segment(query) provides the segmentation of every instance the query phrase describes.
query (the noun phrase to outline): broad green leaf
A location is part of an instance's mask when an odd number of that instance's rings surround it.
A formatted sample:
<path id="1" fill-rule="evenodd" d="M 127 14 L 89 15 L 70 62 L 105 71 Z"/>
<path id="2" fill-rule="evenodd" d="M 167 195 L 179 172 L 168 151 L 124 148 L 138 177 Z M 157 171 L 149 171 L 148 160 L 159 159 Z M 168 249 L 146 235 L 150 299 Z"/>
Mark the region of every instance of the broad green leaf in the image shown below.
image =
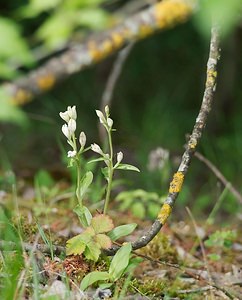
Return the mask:
<path id="1" fill-rule="evenodd" d="M 153 219 L 157 217 L 158 214 L 160 209 L 160 205 L 155 203 L 149 203 L 147 209 L 148 209 L 148 213 L 149 217 Z"/>
<path id="2" fill-rule="evenodd" d="M 75 23 L 74 20 L 75 16 L 75 12 L 67 11 L 59 11 L 56 13 L 51 15 L 44 23 L 37 32 L 37 37 L 45 42 L 46 46 L 50 49 L 55 49 L 64 45 L 71 35 L 72 32 L 75 27 Z"/>
<path id="3" fill-rule="evenodd" d="M 131 206 L 131 210 L 133 214 L 133 215 L 141 219 L 143 219 L 145 217 L 146 213 L 145 207 L 143 203 L 141 202 L 136 202 Z"/>
<path id="4" fill-rule="evenodd" d="M 99 244 L 102 249 L 107 249 L 111 247 L 112 243 L 110 237 L 104 234 L 97 234 L 95 237 L 95 241 Z"/>
<path id="5" fill-rule="evenodd" d="M 75 255 L 82 254 L 84 251 L 86 247 L 86 244 L 84 243 L 83 242 L 79 235 L 68 240 L 66 246 L 66 255 Z"/>
<path id="6" fill-rule="evenodd" d="M 85 26 L 89 28 L 98 30 L 103 29 L 106 27 L 107 27 L 109 20 L 109 14 L 102 9 L 98 8 L 87 8 L 85 9 L 81 9 L 77 14 L 76 19 L 78 24 L 81 25 Z"/>
<path id="7" fill-rule="evenodd" d="M 110 279 L 109 278 L 109 273 L 107 272 L 94 271 L 86 275 L 83 279 L 81 283 L 80 288 L 83 291 L 85 291 L 89 286 L 98 281 L 102 281 Z"/>
<path id="8" fill-rule="evenodd" d="M 97 242 L 91 241 L 86 245 L 86 247 L 84 253 L 85 257 L 88 259 L 95 261 L 97 261 L 101 253 L 100 246 Z"/>
<path id="9" fill-rule="evenodd" d="M 92 226 L 96 234 L 101 233 L 105 233 L 111 231 L 114 227 L 113 221 L 112 220 L 109 216 L 102 214 L 101 214 L 92 218 L 91 222 L 91 226 Z"/>
<path id="10" fill-rule="evenodd" d="M 80 186 L 81 184 L 80 191 L 80 195 L 79 195 L 82 200 L 87 191 L 93 180 L 93 173 L 90 171 L 88 171 L 84 176 L 81 181 Z"/>
<path id="11" fill-rule="evenodd" d="M 127 170 L 139 172 L 141 171 L 136 167 L 128 164 L 119 164 L 117 168 L 116 166 L 116 169 Z"/>
<path id="12" fill-rule="evenodd" d="M 103 174 L 105 179 L 108 180 L 108 169 L 109 168 L 105 167 L 101 169 L 102 174 Z"/>
<path id="13" fill-rule="evenodd" d="M 127 267 L 124 272 L 125 273 L 129 273 L 133 271 L 143 260 L 141 257 L 133 257 L 135 258 L 131 258 Z"/>
<path id="14" fill-rule="evenodd" d="M 28 48 L 28 46 L 24 39 L 21 35 L 20 30 L 20 28 L 18 24 L 11 20 L 6 18 L 0 17 L 0 34 L 1 38 L 0 49 L 0 59 L 6 59 L 10 60 L 10 58 L 12 62 L 19 63 L 19 62 L 23 63 L 28 64 L 33 62 L 33 58 Z"/>
<path id="15" fill-rule="evenodd" d="M 50 187 L 54 185 L 54 181 L 50 174 L 45 170 L 41 169 L 43 170 L 39 170 L 35 176 L 35 180 L 38 185 L 41 186 Z"/>
<path id="16" fill-rule="evenodd" d="M 131 234 L 133 232 L 137 225 L 136 223 L 132 223 L 130 224 L 122 225 L 114 228 L 113 230 L 108 233 L 108 235 L 112 241 L 114 241 L 124 236 Z"/>
<path id="17" fill-rule="evenodd" d="M 91 241 L 95 233 L 94 232 L 92 229 L 93 228 L 87 228 L 84 232 L 72 238 L 67 241 L 66 250 L 67 255 L 77 255 L 82 253 L 85 251 L 87 244 L 89 244 Z"/>
<path id="18" fill-rule="evenodd" d="M 56 7 L 62 0 L 50 0 L 52 1 L 46 0 L 31 0 L 29 4 L 24 6 L 25 7 L 20 8 L 19 13 L 22 17 L 35 17 L 41 13 L 45 11 L 47 11 Z"/>
<path id="19" fill-rule="evenodd" d="M 78 215 L 78 216 L 81 223 L 85 228 L 89 226 L 91 222 L 92 216 L 90 212 L 86 206 L 81 207 L 78 205 L 77 207 L 72 210 Z"/>
<path id="20" fill-rule="evenodd" d="M 119 249 L 113 258 L 111 262 L 109 270 L 110 278 L 113 281 L 115 281 L 119 279 L 122 275 L 129 263 L 130 256 L 132 249 L 131 243 L 127 243 Z"/>

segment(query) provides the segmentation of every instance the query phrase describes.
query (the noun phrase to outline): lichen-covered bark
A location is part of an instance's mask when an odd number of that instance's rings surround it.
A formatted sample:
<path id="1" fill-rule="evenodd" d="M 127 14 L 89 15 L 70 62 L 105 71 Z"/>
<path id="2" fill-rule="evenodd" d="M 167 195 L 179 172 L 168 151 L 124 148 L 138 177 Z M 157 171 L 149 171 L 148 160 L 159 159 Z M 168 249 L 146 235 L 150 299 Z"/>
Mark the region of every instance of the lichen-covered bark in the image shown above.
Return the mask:
<path id="1" fill-rule="evenodd" d="M 181 190 L 185 176 L 187 172 L 192 158 L 196 150 L 198 144 L 201 138 L 204 127 L 205 128 L 208 116 L 214 99 L 214 95 L 216 87 L 217 69 L 217 65 L 219 57 L 219 31 L 217 26 L 213 26 L 211 33 L 211 37 L 209 57 L 207 65 L 207 76 L 205 90 L 200 110 L 197 118 L 191 135 L 187 144 L 186 149 L 182 157 L 181 162 L 176 173 L 175 173 L 171 182 L 168 195 L 162 207 L 161 208 L 157 218 L 151 227 L 141 238 L 131 244 L 134 250 L 145 246 L 153 239 L 163 226 L 166 222 L 168 218 L 171 214 L 173 206 Z M 118 248 L 117 245 L 105 252 L 110 255 L 114 255 Z"/>
<path id="2" fill-rule="evenodd" d="M 36 96 L 51 89 L 59 82 L 63 80 L 72 74 L 80 71 L 85 68 L 102 60 L 123 47 L 128 43 L 132 41 L 144 38 L 152 34 L 158 30 L 162 30 L 173 26 L 179 23 L 186 21 L 189 16 L 192 12 L 193 8 L 189 0 L 164 0 L 129 18 L 119 25 L 100 35 L 98 39 L 89 39 L 83 44 L 77 45 L 58 57 L 53 58 L 40 68 L 32 72 L 27 76 L 9 84 L 5 84 L 6 90 L 13 103 L 17 105 L 22 105 L 30 101 Z"/>

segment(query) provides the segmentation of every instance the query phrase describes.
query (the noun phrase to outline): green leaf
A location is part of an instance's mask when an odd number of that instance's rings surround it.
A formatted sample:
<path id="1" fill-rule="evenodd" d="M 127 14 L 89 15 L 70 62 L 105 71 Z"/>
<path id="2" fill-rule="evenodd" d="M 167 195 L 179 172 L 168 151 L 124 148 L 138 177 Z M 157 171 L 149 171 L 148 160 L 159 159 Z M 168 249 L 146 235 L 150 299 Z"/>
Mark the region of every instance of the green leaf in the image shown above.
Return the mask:
<path id="1" fill-rule="evenodd" d="M 83 199 L 85 194 L 86 194 L 87 191 L 93 180 L 93 173 L 90 171 L 88 171 L 84 176 L 81 181 L 80 186 L 81 184 L 80 191 L 80 195 L 79 195 L 81 199 Z"/>
<path id="2" fill-rule="evenodd" d="M 155 203 L 150 203 L 148 206 L 148 213 L 149 217 L 153 219 L 157 217 L 158 214 L 160 209 L 160 205 Z"/>
<path id="3" fill-rule="evenodd" d="M 89 162 L 88 160 L 88 164 L 91 163 L 100 162 L 98 161 L 102 161 L 106 160 L 102 157 L 99 158 L 90 160 Z"/>
<path id="4" fill-rule="evenodd" d="M 109 278 L 109 274 L 110 273 L 106 272 L 95 271 L 90 273 L 84 277 L 81 283 L 80 288 L 83 291 L 85 291 L 89 286 L 98 281 L 102 281 L 110 279 Z"/>
<path id="5" fill-rule="evenodd" d="M 126 164 L 119 164 L 117 168 L 116 166 L 116 169 L 127 170 L 139 172 L 141 171 L 136 167 L 132 165 Z"/>
<path id="6" fill-rule="evenodd" d="M 66 250 L 66 255 L 77 255 L 83 253 L 86 247 L 86 245 L 82 240 L 82 239 L 79 235 L 72 238 L 67 241 Z"/>
<path id="7" fill-rule="evenodd" d="M 50 0 L 52 1 L 46 0 L 31 0 L 29 4 L 24 6 L 25 7 L 20 8 L 19 13 L 22 17 L 35 17 L 41 13 L 45 11 L 47 11 L 56 7 L 62 0 Z"/>
<path id="8" fill-rule="evenodd" d="M 105 179 L 108 180 L 109 176 L 108 178 L 108 167 L 105 167 L 101 169 L 102 174 L 103 174 Z"/>
<path id="9" fill-rule="evenodd" d="M 112 220 L 109 216 L 102 214 L 95 216 L 91 221 L 91 225 L 93 228 L 96 234 L 101 233 L 105 233 L 113 229 L 114 227 L 113 221 Z"/>
<path id="10" fill-rule="evenodd" d="M 128 265 L 129 264 L 130 254 L 132 250 L 132 248 L 131 243 L 127 243 L 119 249 L 113 258 L 111 262 L 109 270 L 110 278 L 113 281 L 115 281 L 119 279 L 122 275 L 124 271 Z"/>
<path id="11" fill-rule="evenodd" d="M 84 253 L 85 257 L 88 259 L 92 260 L 96 262 L 98 259 L 101 253 L 100 246 L 97 242 L 91 241 L 86 245 L 86 247 Z"/>
<path id="12" fill-rule="evenodd" d="M 108 233 L 108 235 L 112 241 L 114 241 L 124 236 L 131 234 L 137 226 L 137 224 L 136 223 L 132 223 L 130 224 L 122 225 L 115 228 L 113 230 Z"/>
<path id="13" fill-rule="evenodd" d="M 213 261 L 217 261 L 221 259 L 221 256 L 220 255 L 215 253 L 211 253 L 211 254 L 206 255 L 210 258 L 208 259 L 211 259 Z"/>
<path id="14" fill-rule="evenodd" d="M 107 249 L 111 247 L 112 243 L 110 237 L 104 234 L 97 234 L 95 237 L 95 241 L 99 244 L 102 249 Z"/>
<path id="15" fill-rule="evenodd" d="M 19 62 L 27 64 L 33 63 L 33 58 L 30 51 L 29 52 L 28 46 L 24 39 L 21 35 L 20 30 L 20 28 L 18 24 L 11 20 L 6 18 L 0 17 L 0 34 L 1 38 L 0 49 L 0 59 L 10 59 L 13 61 L 11 62 L 19 63 Z"/>
<path id="16" fill-rule="evenodd" d="M 87 228 L 84 232 L 72 238 L 67 241 L 66 250 L 67 255 L 76 255 L 80 254 L 84 252 L 87 246 L 92 240 L 92 239 L 95 234 L 94 230 L 91 228 Z"/>
<path id="17" fill-rule="evenodd" d="M 87 227 L 90 225 L 92 217 L 92 215 L 88 209 L 88 208 L 84 206 L 80 207 L 79 204 L 77 207 L 72 210 L 77 214 L 82 225 L 82 226 L 86 228 Z"/>
<path id="18" fill-rule="evenodd" d="M 145 217 L 146 213 L 146 211 L 143 203 L 141 202 L 137 202 L 135 203 L 131 206 L 131 210 L 134 216 L 139 217 L 137 218 L 143 219 Z"/>
<path id="19" fill-rule="evenodd" d="M 99 29 L 103 29 L 108 26 L 109 17 L 108 13 L 103 10 L 104 9 L 96 8 L 87 8 L 85 9 L 81 9 L 77 14 L 76 18 L 77 22 L 79 25 L 83 25 L 92 29 L 101 30 Z"/>

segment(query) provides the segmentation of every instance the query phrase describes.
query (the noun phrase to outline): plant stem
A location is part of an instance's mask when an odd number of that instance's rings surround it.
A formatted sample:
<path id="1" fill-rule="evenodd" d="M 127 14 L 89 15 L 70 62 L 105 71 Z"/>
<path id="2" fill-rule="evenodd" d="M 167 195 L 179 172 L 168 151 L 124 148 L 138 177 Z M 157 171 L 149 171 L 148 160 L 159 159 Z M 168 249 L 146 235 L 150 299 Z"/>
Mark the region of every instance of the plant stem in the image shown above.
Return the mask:
<path id="1" fill-rule="evenodd" d="M 106 195 L 103 212 L 105 215 L 107 212 L 108 206 L 110 199 L 111 190 L 113 177 L 114 170 L 113 167 L 113 147 L 112 142 L 111 129 L 110 129 L 106 132 L 108 132 L 108 139 L 110 152 L 110 156 L 108 168 L 108 183 L 107 188 Z"/>
<path id="2" fill-rule="evenodd" d="M 76 195 L 78 202 L 80 206 L 81 208 L 82 206 L 82 202 L 80 198 L 80 194 L 81 182 L 81 176 L 80 161 L 78 157 L 76 161 L 77 175 L 77 180 Z"/>

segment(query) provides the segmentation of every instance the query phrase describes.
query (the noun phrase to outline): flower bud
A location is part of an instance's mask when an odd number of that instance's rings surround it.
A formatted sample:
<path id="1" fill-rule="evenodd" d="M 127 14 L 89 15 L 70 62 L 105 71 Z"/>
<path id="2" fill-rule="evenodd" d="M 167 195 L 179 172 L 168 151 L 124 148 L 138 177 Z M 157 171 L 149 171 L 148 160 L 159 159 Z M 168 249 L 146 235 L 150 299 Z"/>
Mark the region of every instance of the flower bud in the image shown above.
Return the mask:
<path id="1" fill-rule="evenodd" d="M 107 123 L 109 128 L 112 128 L 113 122 L 114 121 L 110 118 L 107 118 Z"/>
<path id="2" fill-rule="evenodd" d="M 74 133 L 76 129 L 76 121 L 74 119 L 70 119 L 68 123 L 68 128 L 71 135 L 74 134 Z"/>
<path id="3" fill-rule="evenodd" d="M 73 151 L 68 151 L 67 156 L 68 158 L 72 158 L 76 156 L 77 152 L 75 150 Z"/>
<path id="4" fill-rule="evenodd" d="M 59 114 L 62 119 L 66 122 L 69 123 L 67 122 L 71 119 L 70 118 L 67 111 L 63 112 L 60 112 Z"/>
<path id="5" fill-rule="evenodd" d="M 91 144 L 91 150 L 102 155 L 103 155 L 103 152 L 99 145 L 98 146 L 95 142 L 94 144 Z"/>
<path id="6" fill-rule="evenodd" d="M 86 136 L 84 132 L 81 132 L 79 138 L 79 142 L 82 148 L 84 148 L 86 143 Z"/>
<path id="7" fill-rule="evenodd" d="M 66 136 L 69 141 L 71 137 L 71 134 L 68 128 L 67 124 L 64 124 L 62 127 L 62 131 L 65 136 Z"/>
<path id="8" fill-rule="evenodd" d="M 102 122 L 102 124 L 106 122 L 106 120 L 103 114 L 100 110 L 96 110 L 96 113 L 99 118 L 100 122 L 101 124 Z"/>
<path id="9" fill-rule="evenodd" d="M 68 114 L 70 119 L 72 119 L 76 120 L 77 116 L 76 110 L 76 106 L 70 107 L 72 106 L 68 106 L 67 111 Z"/>
<path id="10" fill-rule="evenodd" d="M 121 151 L 117 153 L 117 162 L 119 165 L 122 160 L 123 158 L 123 153 Z"/>
<path id="11" fill-rule="evenodd" d="M 109 107 L 107 104 L 105 107 L 105 111 L 107 118 L 110 114 Z"/>

